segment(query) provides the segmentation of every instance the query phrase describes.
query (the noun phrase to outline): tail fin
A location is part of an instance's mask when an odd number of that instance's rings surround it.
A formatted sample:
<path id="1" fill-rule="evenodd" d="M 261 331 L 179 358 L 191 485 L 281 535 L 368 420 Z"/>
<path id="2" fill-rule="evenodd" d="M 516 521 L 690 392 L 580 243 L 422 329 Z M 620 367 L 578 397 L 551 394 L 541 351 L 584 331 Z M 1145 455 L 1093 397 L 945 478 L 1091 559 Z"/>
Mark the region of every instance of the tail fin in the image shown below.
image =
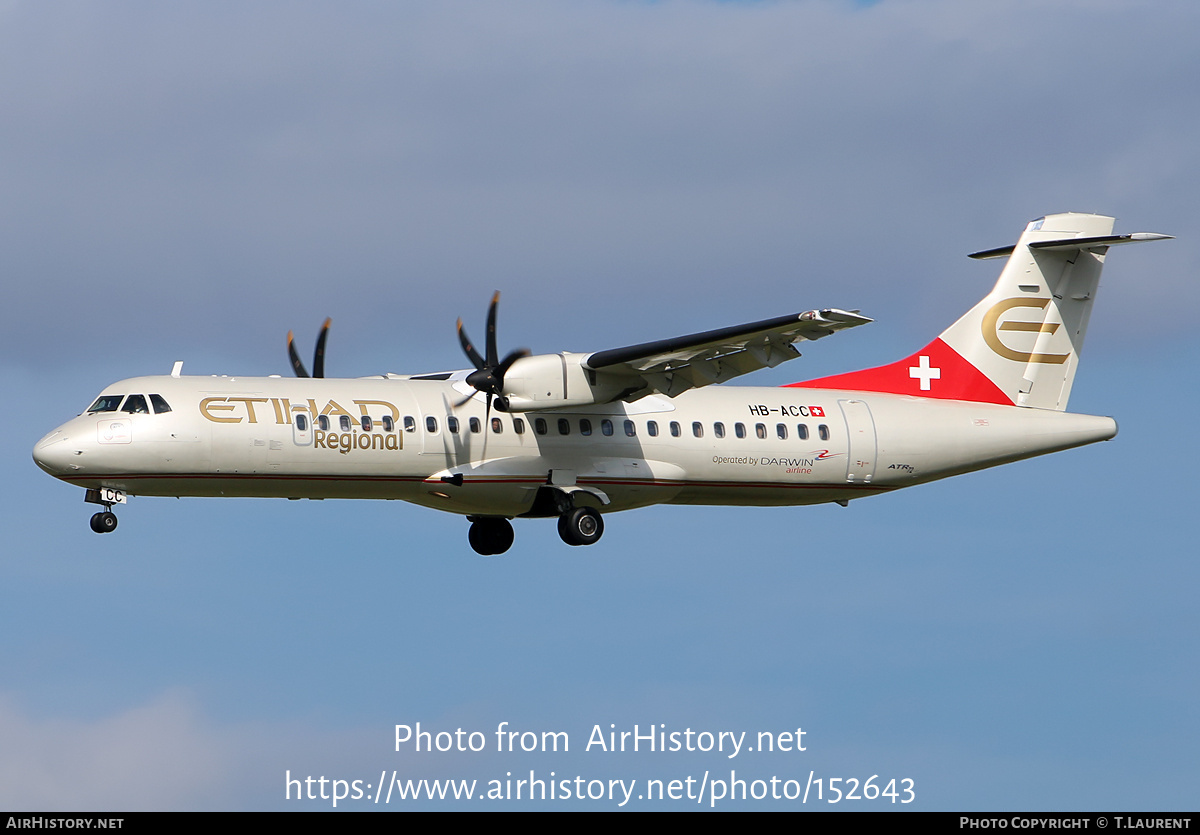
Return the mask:
<path id="1" fill-rule="evenodd" d="M 1094 214 L 1062 213 L 1032 221 L 1014 246 L 972 254 L 973 259 L 1009 257 L 992 292 L 923 349 L 890 365 L 793 384 L 800 387 L 870 391 L 1061 410 L 1066 408 L 1107 249 L 1113 245 L 1171 237 L 1152 233 L 1112 236 L 1113 218 Z"/>

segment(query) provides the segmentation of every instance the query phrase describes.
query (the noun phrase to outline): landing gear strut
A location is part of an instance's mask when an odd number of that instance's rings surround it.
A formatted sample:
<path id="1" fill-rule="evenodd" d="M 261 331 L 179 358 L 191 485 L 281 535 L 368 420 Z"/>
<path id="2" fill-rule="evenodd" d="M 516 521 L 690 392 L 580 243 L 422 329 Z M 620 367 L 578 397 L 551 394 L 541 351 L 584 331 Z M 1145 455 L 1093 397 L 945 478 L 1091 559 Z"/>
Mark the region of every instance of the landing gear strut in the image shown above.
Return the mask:
<path id="1" fill-rule="evenodd" d="M 559 516 L 558 529 L 561 538 L 568 544 L 576 546 L 593 544 L 599 540 L 603 533 L 604 525 L 600 513 L 592 507 L 583 506 L 574 508 Z"/>
<path id="2" fill-rule="evenodd" d="M 117 518 L 111 509 L 114 504 L 122 504 L 126 502 L 126 495 L 121 491 L 109 488 L 88 488 L 85 494 L 85 502 L 102 505 L 105 509 L 94 514 L 90 520 L 90 528 L 97 533 L 109 533 L 116 529 L 118 522 Z"/>
<path id="3" fill-rule="evenodd" d="M 469 541 L 471 546 L 478 554 L 486 556 L 497 555 L 504 553 L 510 548 L 514 540 L 514 531 L 512 525 L 507 519 L 500 517 L 474 517 L 469 532 Z"/>

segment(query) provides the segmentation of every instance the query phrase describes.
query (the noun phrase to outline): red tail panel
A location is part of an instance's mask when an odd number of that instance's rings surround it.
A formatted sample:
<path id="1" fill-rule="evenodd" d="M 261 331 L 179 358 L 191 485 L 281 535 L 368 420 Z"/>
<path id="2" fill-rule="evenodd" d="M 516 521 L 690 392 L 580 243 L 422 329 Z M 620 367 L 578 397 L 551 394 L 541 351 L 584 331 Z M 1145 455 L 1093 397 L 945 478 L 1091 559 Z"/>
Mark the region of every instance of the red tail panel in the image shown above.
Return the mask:
<path id="1" fill-rule="evenodd" d="M 786 387 L 797 387 L 889 393 L 940 399 L 958 400 L 1013 405 L 1014 401 L 986 376 L 962 356 L 939 338 L 908 358 L 883 366 L 791 384 Z"/>

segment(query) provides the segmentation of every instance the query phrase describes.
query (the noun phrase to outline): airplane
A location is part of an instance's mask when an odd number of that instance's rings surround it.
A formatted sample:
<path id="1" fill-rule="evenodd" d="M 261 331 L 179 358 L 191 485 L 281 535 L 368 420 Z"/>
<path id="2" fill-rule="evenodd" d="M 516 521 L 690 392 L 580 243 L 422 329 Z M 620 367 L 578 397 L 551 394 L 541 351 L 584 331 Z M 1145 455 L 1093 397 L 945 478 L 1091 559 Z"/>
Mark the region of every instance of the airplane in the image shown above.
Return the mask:
<path id="1" fill-rule="evenodd" d="M 37 466 L 58 479 L 85 488 L 85 501 L 105 508 L 91 516 L 91 530 L 106 534 L 118 526 L 112 508 L 134 495 L 402 500 L 467 517 L 470 547 L 483 556 L 505 553 L 514 542 L 513 518 L 557 518 L 560 538 L 576 547 L 600 540 L 606 514 L 657 504 L 789 506 L 848 501 L 1115 437 L 1115 419 L 1065 412 L 1106 253 L 1111 246 L 1171 238 L 1157 233 L 1113 234 L 1113 217 L 1063 212 L 1029 222 L 1015 245 L 971 254 L 976 259 L 1007 258 L 993 290 L 928 345 L 895 363 L 777 387 L 729 387 L 717 384 L 800 356 L 795 345 L 872 322 L 857 310 L 818 309 L 717 330 L 597 352 L 532 355 L 520 349 L 500 358 L 496 342 L 497 293 L 489 306 L 484 354 L 479 353 L 458 321 L 458 339 L 473 368 L 451 372 L 347 378 L 324 377 L 327 319 L 317 342 L 311 377 L 287 334 L 293 377 L 183 376 L 178 361 L 169 375 L 126 379 L 105 388 L 86 411 L 44 436 L 32 451 Z"/>

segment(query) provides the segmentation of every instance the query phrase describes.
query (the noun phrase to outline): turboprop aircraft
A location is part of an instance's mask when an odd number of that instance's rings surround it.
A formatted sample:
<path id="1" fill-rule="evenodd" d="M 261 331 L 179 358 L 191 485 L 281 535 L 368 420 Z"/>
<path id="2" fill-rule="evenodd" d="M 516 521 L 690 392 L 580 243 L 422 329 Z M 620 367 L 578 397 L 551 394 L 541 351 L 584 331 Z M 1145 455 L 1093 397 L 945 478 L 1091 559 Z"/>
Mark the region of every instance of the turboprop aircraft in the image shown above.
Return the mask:
<path id="1" fill-rule="evenodd" d="M 46 473 L 86 489 L 85 501 L 105 507 L 90 519 L 94 532 L 110 532 L 118 525 L 112 508 L 132 495 L 400 499 L 467 517 L 471 548 L 483 555 L 504 553 L 514 542 L 512 518 L 557 517 L 560 537 L 572 546 L 596 543 L 604 532 L 603 514 L 661 503 L 715 505 L 802 505 L 851 500 L 1115 437 L 1114 419 L 1065 412 L 1106 253 L 1111 246 L 1171 237 L 1152 233 L 1113 235 L 1113 217 L 1063 212 L 1030 222 L 1014 246 L 976 253 L 971 258 L 1008 258 L 993 291 L 927 346 L 889 365 L 778 387 L 728 387 L 714 384 L 800 356 L 794 345 L 869 323 L 858 311 L 825 308 L 692 335 L 597 352 L 499 356 L 496 343 L 497 294 L 489 308 L 484 355 L 478 352 L 458 322 L 459 342 L 474 368 L 442 373 L 333 379 L 324 377 L 326 319 L 309 376 L 288 333 L 288 351 L 296 377 L 183 376 L 178 361 L 170 375 L 126 379 L 107 387 L 86 411 L 39 440 L 32 456 Z"/>

